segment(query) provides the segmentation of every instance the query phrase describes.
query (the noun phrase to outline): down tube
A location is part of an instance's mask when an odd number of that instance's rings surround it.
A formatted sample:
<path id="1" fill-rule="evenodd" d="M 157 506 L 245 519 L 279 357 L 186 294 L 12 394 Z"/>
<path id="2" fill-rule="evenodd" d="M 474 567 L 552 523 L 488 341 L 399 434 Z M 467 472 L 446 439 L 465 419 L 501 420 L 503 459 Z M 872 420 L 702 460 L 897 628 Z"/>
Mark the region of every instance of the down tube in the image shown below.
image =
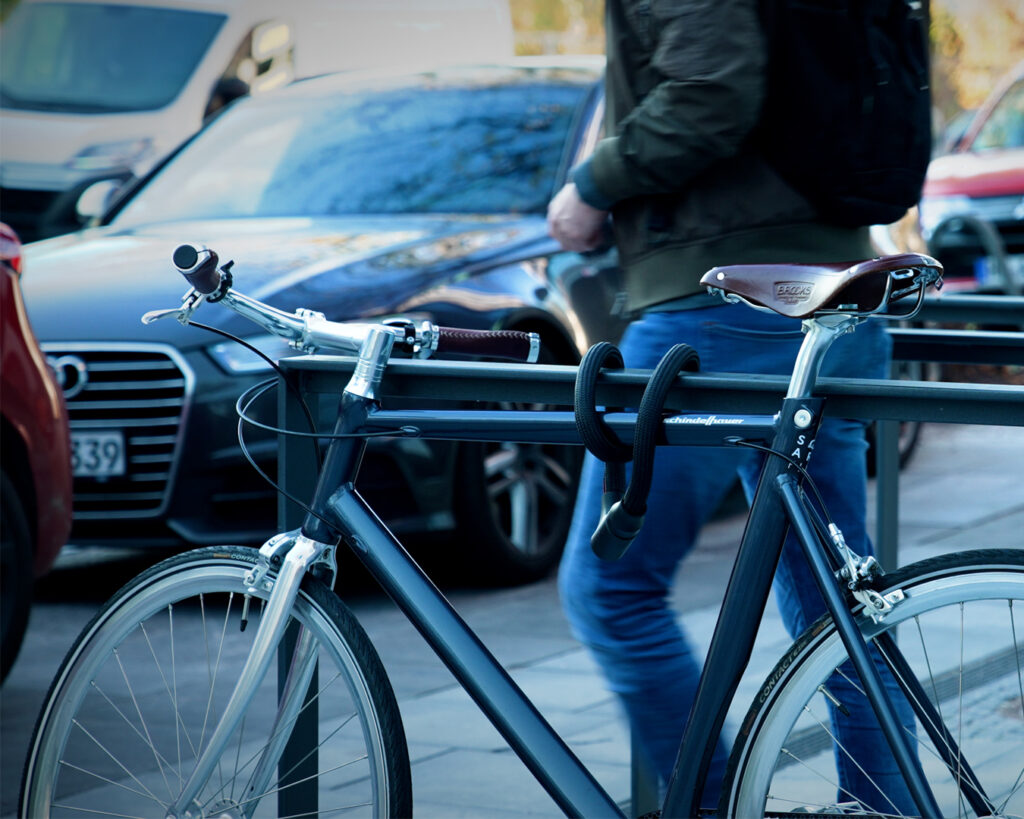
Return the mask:
<path id="1" fill-rule="evenodd" d="M 351 485 L 346 483 L 331 496 L 328 504 L 344 540 L 415 626 L 540 783 L 567 815 L 586 817 L 624 816 L 617 805 L 573 754 L 463 620 Z"/>

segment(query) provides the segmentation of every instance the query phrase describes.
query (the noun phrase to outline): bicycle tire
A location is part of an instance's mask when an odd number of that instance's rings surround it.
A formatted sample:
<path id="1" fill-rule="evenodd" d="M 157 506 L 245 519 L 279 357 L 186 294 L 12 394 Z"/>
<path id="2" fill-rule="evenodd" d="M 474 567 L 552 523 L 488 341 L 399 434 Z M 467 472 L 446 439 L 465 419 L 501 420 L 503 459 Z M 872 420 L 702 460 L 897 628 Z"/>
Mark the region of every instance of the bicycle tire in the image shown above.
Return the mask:
<path id="1" fill-rule="evenodd" d="M 880 633 L 893 634 L 899 625 L 906 625 L 897 643 L 986 791 L 997 807 L 991 814 L 1024 815 L 1024 603 L 1024 550 L 981 550 L 932 558 L 885 575 L 877 588 L 882 594 L 901 588 L 907 596 L 878 626 L 858 609 L 858 622 L 872 646 Z M 866 804 L 838 790 L 835 757 L 845 752 L 829 736 L 825 695 L 819 692 L 847 655 L 829 617 L 825 615 L 798 638 L 763 684 L 743 721 L 727 767 L 718 815 L 736 817 L 822 814 L 903 815 L 890 804 Z M 959 792 L 955 775 L 942 763 L 921 724 L 915 726 L 919 758 L 944 816 L 975 816 Z M 941 657 L 958 662 L 958 667 L 940 668 Z M 959 625 L 959 642 L 943 644 Z M 968 642 L 966 628 L 977 638 L 984 631 L 981 642 Z"/>
<path id="2" fill-rule="evenodd" d="M 242 547 L 210 547 L 178 555 L 152 567 L 125 586 L 95 615 L 67 654 L 45 700 L 30 745 L 22 782 L 21 807 L 23 817 L 101 815 L 166 816 L 166 808 L 179 794 L 232 689 L 250 648 L 268 592 L 246 588 L 243 578 L 257 562 L 257 551 Z M 307 745 L 277 770 L 286 783 L 274 782 L 256 799 L 241 797 L 270 731 L 276 710 L 277 677 L 272 668 L 199 798 L 206 815 L 240 816 L 256 802 L 254 816 L 335 814 L 341 808 L 359 804 L 344 815 L 409 816 L 412 804 L 409 759 L 397 703 L 379 657 L 355 617 L 329 588 L 307 575 L 293 608 L 292 621 L 310 630 L 318 647 L 318 670 L 307 702 L 318 702 L 315 760 Z"/>

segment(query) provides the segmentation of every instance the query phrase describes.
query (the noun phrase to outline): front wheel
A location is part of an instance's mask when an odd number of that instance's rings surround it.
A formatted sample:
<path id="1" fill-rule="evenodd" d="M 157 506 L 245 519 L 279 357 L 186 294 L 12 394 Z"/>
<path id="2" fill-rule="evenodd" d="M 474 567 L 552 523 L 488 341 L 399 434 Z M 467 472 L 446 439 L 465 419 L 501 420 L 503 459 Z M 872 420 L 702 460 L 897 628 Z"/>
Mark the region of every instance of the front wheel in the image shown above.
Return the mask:
<path id="1" fill-rule="evenodd" d="M 1024 550 L 987 550 L 939 557 L 917 563 L 883 577 L 882 594 L 900 588 L 906 596 L 880 625 L 862 615 L 858 619 L 864 636 L 875 646 L 881 634 L 891 634 L 980 784 L 988 804 L 976 811 L 978 790 L 965 797 L 966 769 L 947 766 L 919 719 L 913 731 L 923 769 L 944 817 L 979 816 L 1024 816 Z M 829 617 L 824 617 L 806 631 L 772 671 L 745 717 L 730 760 L 720 806 L 720 815 L 738 817 L 848 813 L 877 816 L 904 815 L 884 794 L 867 802 L 840 787 L 836 766 L 869 770 L 872 761 L 854 756 L 834 740 L 829 701 L 836 707 L 837 675 L 845 675 L 846 652 Z"/>
<path id="2" fill-rule="evenodd" d="M 250 650 L 268 594 L 248 588 L 243 579 L 256 563 L 256 551 L 238 547 L 213 547 L 176 556 L 146 571 L 114 596 L 84 630 L 65 659 L 45 701 L 30 747 L 23 780 L 22 816 L 107 815 L 165 818 L 214 730 Z M 292 732 L 292 744 L 285 750 L 272 781 L 261 793 L 250 793 L 250 779 L 270 738 L 277 704 L 278 674 L 270 671 L 199 798 L 203 816 L 246 816 L 329 815 L 408 816 L 411 812 L 411 786 L 407 750 L 395 698 L 378 657 L 353 615 L 329 589 L 307 576 L 293 609 L 291 623 L 313 636 L 318 666 L 300 717 L 280 730 Z"/>

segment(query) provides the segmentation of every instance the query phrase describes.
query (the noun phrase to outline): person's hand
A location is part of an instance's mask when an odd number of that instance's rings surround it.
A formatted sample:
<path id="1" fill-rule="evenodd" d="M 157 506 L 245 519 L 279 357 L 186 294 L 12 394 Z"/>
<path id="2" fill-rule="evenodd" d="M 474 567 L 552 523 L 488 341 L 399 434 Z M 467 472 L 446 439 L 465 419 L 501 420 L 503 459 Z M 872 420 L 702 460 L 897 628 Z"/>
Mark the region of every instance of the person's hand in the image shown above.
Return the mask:
<path id="1" fill-rule="evenodd" d="M 547 222 L 549 234 L 560 243 L 564 249 L 576 252 L 583 252 L 595 249 L 603 242 L 603 226 L 607 217 L 607 211 L 596 209 L 589 205 L 580 197 L 575 184 L 570 182 L 565 185 L 550 202 L 547 211 Z"/>

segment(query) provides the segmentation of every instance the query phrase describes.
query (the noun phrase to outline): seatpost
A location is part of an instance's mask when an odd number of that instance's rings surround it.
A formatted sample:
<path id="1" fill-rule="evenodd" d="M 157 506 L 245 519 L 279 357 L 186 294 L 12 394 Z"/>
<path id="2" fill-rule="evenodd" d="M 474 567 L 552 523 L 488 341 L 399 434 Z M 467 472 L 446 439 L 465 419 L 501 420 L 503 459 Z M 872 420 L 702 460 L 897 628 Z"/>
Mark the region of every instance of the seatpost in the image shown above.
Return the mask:
<path id="1" fill-rule="evenodd" d="M 864 318 L 843 314 L 835 314 L 804 320 L 801 325 L 805 336 L 798 353 L 786 396 L 788 398 L 806 398 L 811 396 L 825 355 L 836 338 L 853 330 Z"/>

